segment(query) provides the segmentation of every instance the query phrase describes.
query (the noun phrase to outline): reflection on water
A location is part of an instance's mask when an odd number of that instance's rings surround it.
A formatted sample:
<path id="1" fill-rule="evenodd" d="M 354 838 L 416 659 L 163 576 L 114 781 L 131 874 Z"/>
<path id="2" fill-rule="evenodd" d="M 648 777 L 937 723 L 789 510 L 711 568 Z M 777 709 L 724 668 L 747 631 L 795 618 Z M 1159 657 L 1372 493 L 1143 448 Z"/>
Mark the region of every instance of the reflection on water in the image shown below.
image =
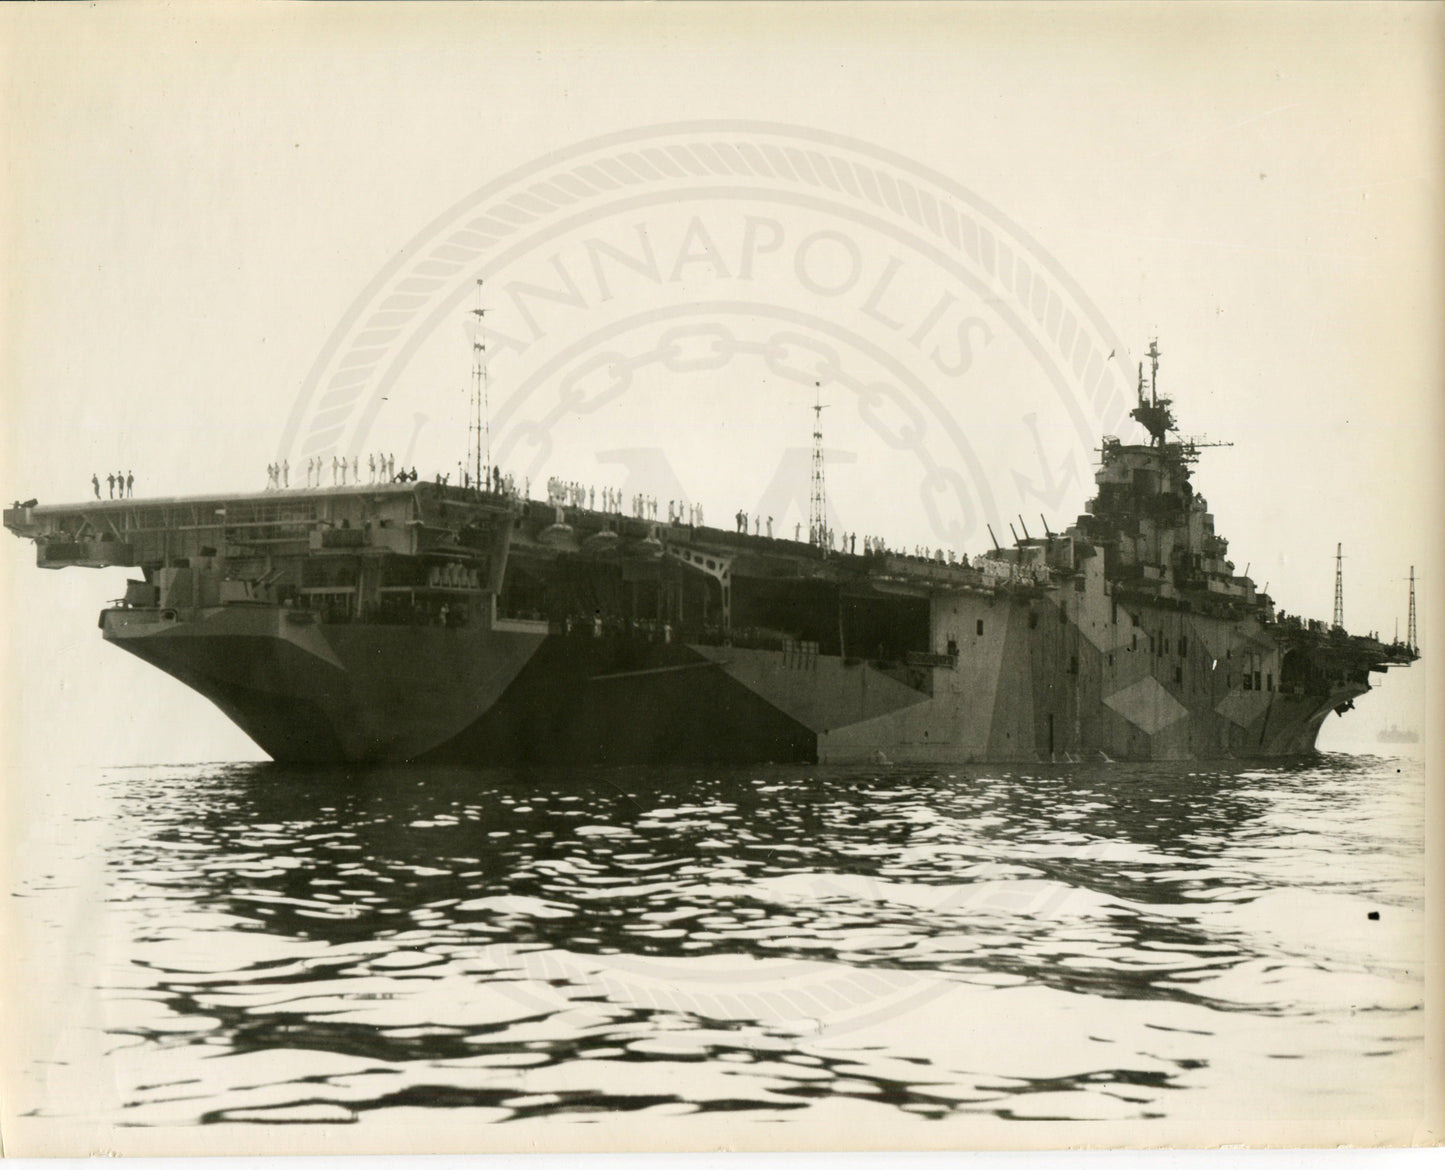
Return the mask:
<path id="1" fill-rule="evenodd" d="M 1366 1117 L 1385 1113 L 1416 1091 L 1422 1065 L 1422 787 L 1419 766 L 1381 758 L 1324 757 L 1304 765 L 1251 770 L 1119 765 L 1047 768 L 472 771 L 412 767 L 360 772 L 305 771 L 275 765 L 115 770 L 99 778 L 109 802 L 101 1027 L 121 1086 L 112 1121 L 143 1126 L 227 1122 L 355 1122 L 465 1106 L 471 1119 L 582 1118 L 601 1110 L 794 1116 L 828 1106 L 937 1119 L 981 1112 L 1001 1118 Z M 30 877 L 21 892 L 43 916 L 54 873 Z M 63 1114 L 77 1103 L 47 1098 L 36 1110 Z"/>

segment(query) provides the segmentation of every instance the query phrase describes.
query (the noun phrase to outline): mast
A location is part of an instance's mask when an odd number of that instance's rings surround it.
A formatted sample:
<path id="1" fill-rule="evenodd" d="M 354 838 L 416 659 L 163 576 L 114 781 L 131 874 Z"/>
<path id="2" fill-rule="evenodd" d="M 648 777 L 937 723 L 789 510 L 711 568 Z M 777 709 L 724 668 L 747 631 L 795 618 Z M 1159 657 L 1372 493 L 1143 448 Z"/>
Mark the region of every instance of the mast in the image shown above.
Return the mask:
<path id="1" fill-rule="evenodd" d="M 1343 629 L 1343 594 L 1342 571 L 1342 544 L 1337 542 L 1337 549 L 1333 619 L 1332 624 L 1334 628 Z"/>
<path id="2" fill-rule="evenodd" d="M 1176 429 L 1171 398 L 1159 396 L 1157 390 L 1157 377 L 1160 355 L 1156 339 L 1151 340 L 1148 355 L 1151 365 L 1148 395 L 1146 399 L 1143 363 L 1138 363 L 1137 406 L 1130 412 L 1130 416 L 1142 424 L 1150 434 L 1152 446 L 1161 448 L 1165 445 L 1167 433 Z"/>
<path id="3" fill-rule="evenodd" d="M 1407 631 L 1406 645 L 1412 651 L 1418 649 L 1417 642 L 1416 607 L 1414 565 L 1410 566 Z"/>
<path id="4" fill-rule="evenodd" d="M 821 424 L 821 412 L 823 408 L 821 401 L 820 383 L 815 382 L 816 394 L 813 410 L 815 416 L 811 468 L 810 523 L 810 542 L 827 551 L 826 532 L 826 496 Z"/>
<path id="5" fill-rule="evenodd" d="M 467 466 L 472 471 L 474 487 L 484 490 L 487 486 L 491 463 L 487 366 L 483 324 L 485 309 L 482 303 L 483 280 L 479 278 L 476 282 L 478 291 L 478 305 L 472 312 L 476 319 L 473 352 L 474 356 L 468 428 Z"/>

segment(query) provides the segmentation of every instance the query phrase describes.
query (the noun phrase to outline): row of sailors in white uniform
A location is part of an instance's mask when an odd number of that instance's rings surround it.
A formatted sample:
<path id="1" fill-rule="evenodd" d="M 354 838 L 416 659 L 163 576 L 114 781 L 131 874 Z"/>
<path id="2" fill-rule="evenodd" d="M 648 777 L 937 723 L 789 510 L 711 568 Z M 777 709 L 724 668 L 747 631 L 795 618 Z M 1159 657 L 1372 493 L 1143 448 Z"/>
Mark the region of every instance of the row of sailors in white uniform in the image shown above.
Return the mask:
<path id="1" fill-rule="evenodd" d="M 332 486 L 360 485 L 361 481 L 361 465 L 359 456 L 346 457 L 334 455 L 330 458 Z M 369 454 L 367 459 L 368 483 L 389 483 L 396 478 L 394 455 L 378 452 Z M 289 460 L 267 465 L 267 490 L 289 489 Z M 308 459 L 306 465 L 306 487 L 321 487 L 326 465 L 325 457 L 317 456 Z"/>
<path id="2" fill-rule="evenodd" d="M 571 507 L 619 515 L 623 514 L 624 499 L 621 491 L 608 487 L 601 488 L 550 476 L 547 482 L 547 501 L 554 507 Z M 669 523 L 703 526 L 704 520 L 702 504 L 673 499 L 668 501 L 667 518 Z M 641 519 L 659 519 L 660 500 L 644 493 L 636 493 L 628 501 L 630 516 Z"/>
<path id="3" fill-rule="evenodd" d="M 428 575 L 428 585 L 433 587 L 477 589 L 481 586 L 478 570 L 453 562 L 431 566 Z"/>

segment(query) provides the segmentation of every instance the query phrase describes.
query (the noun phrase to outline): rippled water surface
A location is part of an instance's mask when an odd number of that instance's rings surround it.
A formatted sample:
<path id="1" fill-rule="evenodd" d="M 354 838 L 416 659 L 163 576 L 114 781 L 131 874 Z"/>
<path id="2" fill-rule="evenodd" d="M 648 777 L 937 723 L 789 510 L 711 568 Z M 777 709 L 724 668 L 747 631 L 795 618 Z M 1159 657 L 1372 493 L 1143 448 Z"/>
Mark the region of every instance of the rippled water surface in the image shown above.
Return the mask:
<path id="1" fill-rule="evenodd" d="M 38 833 L 21 846 L 20 887 L 37 1008 L 20 1109 L 34 1118 L 91 1117 L 126 1127 L 413 1122 L 424 1147 L 427 1119 L 593 1121 L 625 1111 L 784 1123 L 803 1116 L 891 1119 L 923 1127 L 983 1114 L 992 1119 L 1383 1118 L 1417 1112 L 1422 1059 L 1422 773 L 1417 762 L 1327 755 L 1300 766 L 1220 769 L 1125 765 L 1019 769 L 839 769 L 309 772 L 273 765 L 129 769 L 57 779 Z"/>

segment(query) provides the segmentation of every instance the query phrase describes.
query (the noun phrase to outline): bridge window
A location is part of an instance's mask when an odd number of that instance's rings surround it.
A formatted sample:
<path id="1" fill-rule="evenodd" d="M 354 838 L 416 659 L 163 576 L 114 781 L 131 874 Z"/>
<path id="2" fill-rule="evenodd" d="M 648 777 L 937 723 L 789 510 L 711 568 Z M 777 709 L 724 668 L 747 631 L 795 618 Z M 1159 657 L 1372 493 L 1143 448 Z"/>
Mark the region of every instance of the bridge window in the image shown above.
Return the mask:
<path id="1" fill-rule="evenodd" d="M 978 619 L 976 623 L 976 632 L 977 636 L 982 636 L 984 633 L 984 622 L 982 619 Z"/>

